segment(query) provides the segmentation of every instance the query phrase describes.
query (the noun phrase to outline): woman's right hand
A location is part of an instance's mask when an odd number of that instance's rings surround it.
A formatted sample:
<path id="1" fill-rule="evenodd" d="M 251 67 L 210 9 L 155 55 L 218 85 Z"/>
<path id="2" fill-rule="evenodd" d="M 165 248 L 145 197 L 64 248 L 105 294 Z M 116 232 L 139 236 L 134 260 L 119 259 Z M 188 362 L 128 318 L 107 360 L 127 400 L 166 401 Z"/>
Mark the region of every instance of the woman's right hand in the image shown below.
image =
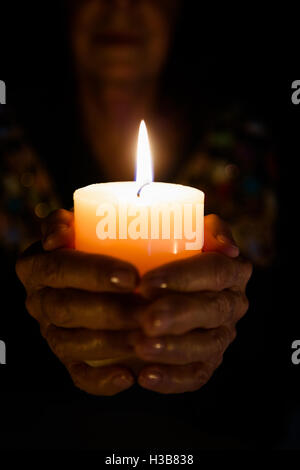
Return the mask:
<path id="1" fill-rule="evenodd" d="M 103 367 L 91 367 L 84 362 L 131 355 L 133 350 L 126 338 L 130 331 L 139 327 L 133 314 L 138 302 L 138 297 L 133 293 L 138 283 L 138 274 L 134 266 L 116 258 L 82 252 L 74 250 L 73 213 L 65 210 L 58 210 L 51 214 L 45 221 L 42 228 L 44 239 L 30 247 L 17 259 L 16 271 L 27 292 L 26 304 L 27 310 L 40 324 L 42 334 L 52 350 L 67 368 L 75 385 L 89 393 L 99 395 L 113 395 L 130 387 L 135 382 L 132 372 L 125 367 L 117 364 Z"/>

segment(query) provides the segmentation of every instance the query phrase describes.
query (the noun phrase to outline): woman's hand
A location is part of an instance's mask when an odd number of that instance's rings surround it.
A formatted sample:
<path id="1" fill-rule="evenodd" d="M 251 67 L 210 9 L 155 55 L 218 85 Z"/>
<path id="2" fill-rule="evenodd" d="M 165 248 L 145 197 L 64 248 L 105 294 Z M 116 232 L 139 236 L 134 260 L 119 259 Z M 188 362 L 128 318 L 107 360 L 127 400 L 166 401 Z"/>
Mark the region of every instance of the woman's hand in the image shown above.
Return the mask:
<path id="1" fill-rule="evenodd" d="M 40 324 L 42 333 L 52 350 L 65 365 L 76 385 L 89 393 L 99 395 L 112 395 L 128 388 L 135 382 L 130 369 L 117 365 L 94 368 L 84 363 L 89 360 L 99 360 L 133 354 L 133 349 L 126 340 L 129 330 L 139 327 L 132 313 L 139 299 L 133 293 L 139 279 L 136 269 L 128 263 L 110 257 L 88 254 L 73 250 L 74 237 L 73 222 L 73 214 L 64 210 L 59 210 L 50 215 L 43 227 L 44 237 L 43 242 L 32 245 L 17 261 L 16 271 L 27 292 L 26 306 L 28 311 Z M 64 249 L 54 250 L 62 246 Z"/>
<path id="2" fill-rule="evenodd" d="M 205 250 L 214 253 L 203 253 L 187 260 L 171 263 L 144 275 L 139 287 L 146 301 L 132 293 L 138 284 L 138 276 L 134 266 L 116 259 L 103 256 L 86 254 L 72 250 L 74 242 L 73 213 L 62 210 L 50 214 L 43 227 L 44 241 L 28 249 L 17 262 L 17 272 L 27 291 L 26 309 L 40 322 L 42 333 L 55 353 L 67 367 L 75 384 L 89 393 L 100 395 L 113 395 L 131 386 L 135 379 L 129 369 L 117 365 L 95 368 L 87 366 L 83 361 L 123 356 L 135 352 L 137 356 L 151 363 L 141 370 L 138 379 L 141 386 L 163 393 L 178 393 L 197 389 L 207 381 L 222 359 L 223 352 L 235 336 L 235 324 L 246 311 L 248 305 L 244 290 L 251 273 L 251 265 L 238 257 L 238 250 L 226 225 L 216 216 L 205 216 Z"/>
<path id="3" fill-rule="evenodd" d="M 140 291 L 147 298 L 153 300 L 146 309 L 142 308 L 136 318 L 144 333 L 136 332 L 130 336 L 138 357 L 152 364 L 143 368 L 138 379 L 140 385 L 148 389 L 162 393 L 179 393 L 196 390 L 206 383 L 221 362 L 225 351 L 236 335 L 235 325 L 248 309 L 248 302 L 245 292 L 247 283 L 252 273 L 252 267 L 250 263 L 238 256 L 239 252 L 232 239 L 226 224 L 214 215 L 205 217 L 205 252 L 190 258 L 165 265 L 146 274 L 141 280 Z"/>

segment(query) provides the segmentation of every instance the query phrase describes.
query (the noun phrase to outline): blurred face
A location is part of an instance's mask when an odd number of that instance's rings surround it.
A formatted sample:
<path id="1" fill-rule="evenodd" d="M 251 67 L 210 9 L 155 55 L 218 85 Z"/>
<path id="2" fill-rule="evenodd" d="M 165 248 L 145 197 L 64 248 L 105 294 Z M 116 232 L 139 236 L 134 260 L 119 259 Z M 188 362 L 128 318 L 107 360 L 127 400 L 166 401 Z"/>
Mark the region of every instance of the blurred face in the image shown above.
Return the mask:
<path id="1" fill-rule="evenodd" d="M 69 0 L 71 37 L 71 42 L 77 69 L 95 78 L 110 81 L 149 79 L 158 76 L 166 60 L 171 39 L 173 27 L 178 9 L 179 0 Z"/>

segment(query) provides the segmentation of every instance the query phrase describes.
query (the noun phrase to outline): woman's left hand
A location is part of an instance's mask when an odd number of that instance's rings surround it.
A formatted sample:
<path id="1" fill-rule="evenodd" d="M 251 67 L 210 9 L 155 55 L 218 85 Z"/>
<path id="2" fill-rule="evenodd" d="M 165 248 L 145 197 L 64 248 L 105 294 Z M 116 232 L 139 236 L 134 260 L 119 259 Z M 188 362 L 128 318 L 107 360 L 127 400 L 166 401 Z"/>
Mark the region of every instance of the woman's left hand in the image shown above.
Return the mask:
<path id="1" fill-rule="evenodd" d="M 150 302 L 146 309 L 139 311 L 136 317 L 142 329 L 133 332 L 131 340 L 137 356 L 150 363 L 140 371 L 138 382 L 142 387 L 161 393 L 179 393 L 196 390 L 206 383 L 222 361 L 224 352 L 236 336 L 236 324 L 248 309 L 248 301 L 246 295 L 246 286 L 252 272 L 252 264 L 240 256 L 227 225 L 216 215 L 205 216 L 205 243 L 203 253 L 189 258 L 170 263 L 145 274 L 141 282 L 140 291 Z"/>

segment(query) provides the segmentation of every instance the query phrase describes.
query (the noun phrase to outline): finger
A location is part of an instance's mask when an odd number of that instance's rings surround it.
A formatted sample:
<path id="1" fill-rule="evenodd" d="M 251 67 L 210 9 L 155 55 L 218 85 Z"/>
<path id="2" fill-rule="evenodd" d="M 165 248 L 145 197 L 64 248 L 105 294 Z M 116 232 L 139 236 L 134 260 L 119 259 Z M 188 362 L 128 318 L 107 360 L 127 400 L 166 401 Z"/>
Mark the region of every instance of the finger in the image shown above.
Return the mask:
<path id="1" fill-rule="evenodd" d="M 60 224 L 55 226 L 50 234 L 45 236 L 42 241 L 43 249 L 46 251 L 50 251 L 61 248 L 67 248 L 74 249 L 75 245 L 74 231 L 74 227 L 62 224 Z"/>
<path id="2" fill-rule="evenodd" d="M 204 217 L 204 242 L 203 251 L 214 251 L 223 253 L 228 256 L 233 257 L 237 257 L 239 254 L 239 249 L 234 240 L 232 233 L 228 224 L 221 219 L 215 214 L 211 214 Z"/>
<path id="3" fill-rule="evenodd" d="M 74 248 L 74 217 L 73 212 L 67 211 L 63 209 L 59 209 L 51 213 L 43 222 L 41 228 L 43 236 L 42 243 L 45 251 L 52 250 L 63 247 Z"/>
<path id="4" fill-rule="evenodd" d="M 108 358 L 129 357 L 133 356 L 134 352 L 132 347 L 127 340 L 126 332 L 116 331 L 112 332 L 108 331 L 81 329 L 70 329 L 60 328 L 50 325 L 44 333 L 45 338 L 54 354 L 63 361 L 74 361 L 78 362 L 99 360 Z"/>
<path id="5" fill-rule="evenodd" d="M 139 289 L 143 296 L 150 298 L 160 295 L 164 291 L 194 292 L 199 291 L 219 291 L 233 287 L 243 289 L 246 285 L 252 273 L 252 265 L 241 257 L 235 258 L 231 258 L 219 253 L 204 253 L 182 260 L 176 261 L 150 271 L 143 276 L 141 282 Z"/>
<path id="6" fill-rule="evenodd" d="M 20 279 L 27 289 L 35 289 L 47 286 L 55 288 L 74 288 L 86 290 L 93 292 L 121 292 L 134 290 L 138 281 L 138 274 L 136 268 L 132 265 L 124 261 L 111 257 L 102 255 L 85 253 L 74 250 L 63 249 L 45 253 L 38 253 L 34 254 L 26 250 L 22 256 L 18 259 L 16 266 L 16 270 Z"/>
<path id="7" fill-rule="evenodd" d="M 101 396 L 111 396 L 116 394 L 131 387 L 135 381 L 131 372 L 126 368 L 118 365 L 95 368 L 82 363 L 76 364 L 65 364 L 75 385 L 80 389 L 90 394 Z"/>
<path id="8" fill-rule="evenodd" d="M 206 384 L 215 370 L 221 363 L 222 359 L 221 358 L 214 362 L 208 363 L 197 363 L 181 366 L 167 366 L 159 364 L 145 366 L 141 371 L 138 377 L 138 383 L 144 388 L 157 392 L 165 394 L 172 394 L 196 391 Z"/>
<path id="9" fill-rule="evenodd" d="M 64 209 L 59 209 L 50 213 L 43 221 L 41 225 L 41 230 L 44 237 L 46 234 L 51 232 L 51 228 L 56 226 L 57 225 L 61 224 L 68 225 L 72 225 L 73 223 L 74 215 L 72 211 L 68 211 Z"/>
<path id="10" fill-rule="evenodd" d="M 239 291 L 224 290 L 219 292 L 205 292 L 188 294 L 171 294 L 162 296 L 157 299 L 141 310 L 136 316 L 138 322 L 145 334 L 150 337 L 169 334 L 174 335 L 179 335 L 198 328 L 210 329 L 218 327 L 227 322 L 236 322 L 245 314 L 248 309 L 248 300 L 245 294 Z"/>
<path id="11" fill-rule="evenodd" d="M 216 356 L 222 355 L 229 345 L 234 339 L 236 335 L 235 328 L 225 325 L 218 328 L 205 331 L 201 330 L 197 330 L 178 336 L 171 336 L 171 335 L 154 338 L 145 337 L 142 333 L 137 332 L 130 337 L 130 341 L 133 345 L 137 356 L 141 359 L 152 362 L 183 365 L 195 362 L 205 362 Z"/>
<path id="12" fill-rule="evenodd" d="M 138 324 L 134 317 L 133 312 L 137 307 L 138 299 L 137 295 L 125 294 L 120 294 L 94 293 L 81 290 L 71 289 L 62 289 L 44 288 L 34 292 L 27 297 L 26 304 L 27 309 L 31 315 L 39 321 L 41 317 L 48 319 L 50 323 L 58 327 L 71 328 L 84 328 L 98 330 L 125 330 L 137 328 Z"/>

